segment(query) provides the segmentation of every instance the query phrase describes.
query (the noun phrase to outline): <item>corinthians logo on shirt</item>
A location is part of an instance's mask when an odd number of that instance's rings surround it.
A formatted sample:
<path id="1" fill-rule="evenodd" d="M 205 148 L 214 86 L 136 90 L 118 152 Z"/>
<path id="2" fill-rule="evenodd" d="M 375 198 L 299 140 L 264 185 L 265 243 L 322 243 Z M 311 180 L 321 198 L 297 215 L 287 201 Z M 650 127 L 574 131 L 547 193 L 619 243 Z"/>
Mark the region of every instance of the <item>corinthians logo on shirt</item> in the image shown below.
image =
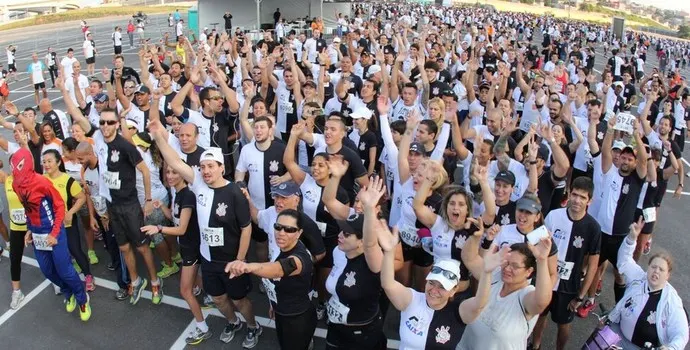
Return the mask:
<path id="1" fill-rule="evenodd" d="M 450 328 L 449 326 L 441 326 L 437 328 L 436 329 L 436 333 L 435 340 L 437 343 L 444 344 L 448 342 L 451 338 L 451 336 L 449 332 Z"/>

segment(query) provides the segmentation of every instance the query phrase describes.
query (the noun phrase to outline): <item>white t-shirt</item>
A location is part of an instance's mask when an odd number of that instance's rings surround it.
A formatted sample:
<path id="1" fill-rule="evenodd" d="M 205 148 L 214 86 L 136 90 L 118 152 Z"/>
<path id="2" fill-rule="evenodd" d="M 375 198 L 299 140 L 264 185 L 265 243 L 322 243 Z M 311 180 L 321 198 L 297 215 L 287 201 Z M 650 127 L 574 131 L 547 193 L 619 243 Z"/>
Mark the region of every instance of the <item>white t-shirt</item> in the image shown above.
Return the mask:
<path id="1" fill-rule="evenodd" d="M 29 70 L 28 71 L 31 75 L 33 84 L 36 84 L 44 82 L 43 71 L 45 67 L 44 63 L 40 61 L 36 62 L 32 62 L 29 66 Z"/>
<path id="2" fill-rule="evenodd" d="M 85 58 L 90 58 L 94 56 L 94 48 L 90 40 L 85 40 L 83 44 L 84 54 L 85 52 Z"/>
<path id="3" fill-rule="evenodd" d="M 73 63 L 77 61 L 78 60 L 74 57 L 70 58 L 69 57 L 65 57 L 59 62 L 62 67 L 66 76 L 68 77 L 72 75 L 73 71 Z M 65 79 L 68 80 L 70 79 Z"/>
<path id="4" fill-rule="evenodd" d="M 122 44 L 122 36 L 120 32 L 114 32 L 112 35 L 113 40 L 114 42 L 114 46 L 121 46 Z"/>
<path id="5" fill-rule="evenodd" d="M 86 90 L 89 86 L 88 78 L 84 75 L 80 73 L 78 80 L 78 88 L 81 89 L 82 96 L 85 100 L 87 96 Z M 72 79 L 66 79 L 65 83 L 65 87 L 69 93 L 74 103 L 77 104 L 77 100 L 76 99 L 74 83 Z"/>

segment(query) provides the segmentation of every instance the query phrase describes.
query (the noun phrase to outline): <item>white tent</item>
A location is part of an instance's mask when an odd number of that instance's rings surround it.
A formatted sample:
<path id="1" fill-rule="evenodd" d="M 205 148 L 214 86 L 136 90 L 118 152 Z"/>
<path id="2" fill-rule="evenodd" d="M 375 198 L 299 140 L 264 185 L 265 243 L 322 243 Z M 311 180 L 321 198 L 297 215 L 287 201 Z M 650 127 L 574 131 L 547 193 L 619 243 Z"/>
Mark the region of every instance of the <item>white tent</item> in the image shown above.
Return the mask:
<path id="1" fill-rule="evenodd" d="M 202 0 L 198 1 L 199 24 L 200 30 L 204 27 L 212 28 L 212 23 L 218 23 L 219 30 L 224 28 L 223 14 L 228 10 L 233 14 L 232 26 L 251 30 L 260 28 L 261 24 L 273 24 L 273 14 L 278 7 L 283 18 L 289 21 L 307 16 L 324 18 L 326 26 L 332 26 L 335 21 L 335 11 L 350 15 L 350 3 L 325 3 L 321 0 Z"/>

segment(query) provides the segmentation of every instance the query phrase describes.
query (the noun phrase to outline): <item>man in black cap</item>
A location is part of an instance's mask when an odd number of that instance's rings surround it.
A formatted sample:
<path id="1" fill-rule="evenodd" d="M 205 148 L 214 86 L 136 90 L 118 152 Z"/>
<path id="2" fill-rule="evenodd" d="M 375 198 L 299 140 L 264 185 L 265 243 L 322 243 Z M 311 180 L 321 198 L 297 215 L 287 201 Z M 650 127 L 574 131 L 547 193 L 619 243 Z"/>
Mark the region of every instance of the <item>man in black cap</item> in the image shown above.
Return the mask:
<path id="1" fill-rule="evenodd" d="M 510 200 L 516 181 L 515 175 L 510 170 L 499 172 L 494 179 L 494 193 L 496 200 L 497 213 L 495 219 L 494 224 L 502 225 L 506 225 L 515 223 L 516 202 Z M 476 186 L 471 186 L 472 193 L 475 193 L 475 197 L 480 194 L 481 189 L 478 183 Z M 490 226 L 489 222 L 484 224 Z"/>
<path id="2" fill-rule="evenodd" d="M 120 80 L 116 72 L 116 89 L 119 101 L 122 105 L 123 110 L 129 110 L 126 116 L 127 119 L 131 119 L 137 122 L 137 126 L 138 132 L 143 132 L 145 129 L 149 119 L 149 112 L 151 107 L 150 98 L 151 93 L 149 88 L 142 84 L 138 86 L 134 93 L 134 103 L 127 98 L 124 94 Z"/>

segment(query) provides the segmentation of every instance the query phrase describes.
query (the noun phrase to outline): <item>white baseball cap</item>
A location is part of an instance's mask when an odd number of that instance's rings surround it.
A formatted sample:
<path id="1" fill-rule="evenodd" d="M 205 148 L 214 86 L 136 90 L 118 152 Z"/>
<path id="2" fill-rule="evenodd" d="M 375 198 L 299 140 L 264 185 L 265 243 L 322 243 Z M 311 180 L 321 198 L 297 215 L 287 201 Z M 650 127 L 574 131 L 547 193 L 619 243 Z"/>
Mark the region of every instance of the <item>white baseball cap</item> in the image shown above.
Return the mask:
<path id="1" fill-rule="evenodd" d="M 354 119 L 360 119 L 362 118 L 368 120 L 372 117 L 372 111 L 365 106 L 361 106 L 356 108 L 353 112 L 349 114 L 350 117 Z"/>
<path id="2" fill-rule="evenodd" d="M 216 161 L 224 165 L 224 157 L 221 149 L 216 147 L 210 147 L 201 154 L 200 158 L 200 162 L 202 162 L 208 160 Z"/>
<path id="3" fill-rule="evenodd" d="M 367 72 L 367 76 L 371 76 L 377 73 L 381 72 L 381 67 L 377 64 L 375 64 L 370 66 Z"/>
<path id="4" fill-rule="evenodd" d="M 426 278 L 427 281 L 438 281 L 442 285 L 444 289 L 448 291 L 455 287 L 459 283 L 460 277 L 460 264 L 457 260 L 447 259 L 436 260 L 431 271 Z"/>

